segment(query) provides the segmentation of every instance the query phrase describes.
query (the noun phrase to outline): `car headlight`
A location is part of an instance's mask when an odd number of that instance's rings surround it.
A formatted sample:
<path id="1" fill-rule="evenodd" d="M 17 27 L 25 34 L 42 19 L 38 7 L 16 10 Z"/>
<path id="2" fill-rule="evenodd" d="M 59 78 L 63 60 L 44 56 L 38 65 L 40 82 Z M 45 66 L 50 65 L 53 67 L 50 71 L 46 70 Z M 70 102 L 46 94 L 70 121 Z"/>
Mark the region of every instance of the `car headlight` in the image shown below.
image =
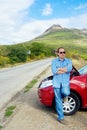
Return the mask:
<path id="1" fill-rule="evenodd" d="M 52 84 L 52 80 L 44 80 L 46 81 L 43 80 L 39 86 L 39 88 L 45 88 L 49 86 L 50 86 L 54 85 Z"/>

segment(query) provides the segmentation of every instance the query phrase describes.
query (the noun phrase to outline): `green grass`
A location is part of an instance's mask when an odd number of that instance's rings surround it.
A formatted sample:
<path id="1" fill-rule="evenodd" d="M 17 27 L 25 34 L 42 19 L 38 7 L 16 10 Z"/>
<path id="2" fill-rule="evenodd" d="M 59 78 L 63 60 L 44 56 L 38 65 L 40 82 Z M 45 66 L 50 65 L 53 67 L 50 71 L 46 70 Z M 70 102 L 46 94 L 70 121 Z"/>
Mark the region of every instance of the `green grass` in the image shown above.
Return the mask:
<path id="1" fill-rule="evenodd" d="M 54 39 L 52 38 L 56 39 L 54 38 L 59 39 L 68 39 L 66 40 L 71 39 L 79 39 L 83 38 L 83 37 L 70 31 L 66 32 L 62 31 L 60 32 L 58 32 L 52 33 L 46 36 L 45 38 L 49 38 Z"/>
<path id="2" fill-rule="evenodd" d="M 78 30 L 71 30 L 67 29 L 69 30 L 65 29 L 67 30 L 58 30 L 60 31 L 51 32 L 45 35 L 43 35 L 36 39 L 34 40 L 42 40 L 40 39 L 45 40 L 49 39 L 53 41 L 54 39 L 59 40 L 70 40 L 70 39 L 74 40 L 87 38 L 87 36 L 83 34 L 80 34 L 82 33 Z"/>
<path id="3" fill-rule="evenodd" d="M 24 92 L 24 93 L 29 91 L 37 82 L 38 81 L 38 77 L 37 77 L 31 81 L 28 85 L 26 85 Z"/>
<path id="4" fill-rule="evenodd" d="M 0 129 L 1 130 L 1 128 L 2 128 L 4 127 L 0 125 Z"/>
<path id="5" fill-rule="evenodd" d="M 42 35 L 42 38 L 41 36 L 38 38 L 34 40 L 41 43 L 43 43 L 50 46 L 51 45 L 53 45 L 55 49 L 57 46 L 57 48 L 61 46 L 65 47 L 66 48 L 70 48 L 71 46 L 72 50 L 68 50 L 68 51 L 72 51 L 74 47 L 74 49 L 78 52 L 78 48 L 80 48 L 80 51 L 82 46 L 83 48 L 82 49 L 84 50 L 86 46 L 86 50 L 87 48 L 87 35 L 86 35 L 79 30 L 75 29 L 70 30 L 68 29 L 64 29 L 66 30 L 61 30 L 54 32 L 52 32 L 46 35 Z M 33 39 L 32 42 L 34 41 Z"/>
<path id="6" fill-rule="evenodd" d="M 13 114 L 14 110 L 16 107 L 17 106 L 11 106 L 7 108 L 5 112 L 5 117 L 9 117 Z"/>
<path id="7" fill-rule="evenodd" d="M 33 79 L 29 84 L 25 86 L 24 93 L 29 91 L 38 81 L 38 80 L 43 73 L 45 73 L 45 71 L 49 68 L 46 69 Z"/>

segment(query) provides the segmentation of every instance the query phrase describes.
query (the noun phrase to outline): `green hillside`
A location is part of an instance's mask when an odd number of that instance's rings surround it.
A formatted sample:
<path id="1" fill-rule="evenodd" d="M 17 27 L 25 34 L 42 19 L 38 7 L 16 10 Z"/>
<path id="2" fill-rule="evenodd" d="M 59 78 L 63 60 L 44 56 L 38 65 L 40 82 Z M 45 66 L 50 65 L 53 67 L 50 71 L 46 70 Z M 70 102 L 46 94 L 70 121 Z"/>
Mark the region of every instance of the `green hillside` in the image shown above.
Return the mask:
<path id="1" fill-rule="evenodd" d="M 78 56 L 83 58 L 87 60 L 87 55 L 86 57 L 87 53 L 87 33 L 85 33 L 81 30 L 77 29 L 62 29 L 58 30 L 54 32 L 50 32 L 47 34 L 42 35 L 34 40 L 32 40 L 38 43 L 44 43 L 46 45 L 52 46 L 54 50 L 55 49 L 56 49 L 61 46 L 65 47 L 65 48 L 69 54 Z"/>
<path id="2" fill-rule="evenodd" d="M 58 25 L 54 26 L 53 24 L 53 26 L 46 30 L 43 34 L 36 38 L 30 41 L 25 42 L 17 44 L 11 45 L 4 45 L 0 46 L 0 65 L 3 60 L 4 57 L 5 59 L 4 63 L 14 63 L 25 62 L 34 59 L 40 59 L 45 57 L 49 57 L 55 55 L 51 52 L 55 49 L 56 49 L 61 46 L 65 48 L 67 52 L 67 56 L 71 58 L 82 58 L 86 60 L 87 60 L 87 31 L 86 29 L 82 30 L 78 29 L 72 29 L 62 28 L 62 27 Z M 27 54 L 30 50 L 31 54 L 29 55 Z"/>
<path id="3" fill-rule="evenodd" d="M 78 45 L 79 44 L 81 46 L 86 46 L 87 44 L 87 32 L 86 34 L 81 32 L 80 30 L 74 29 L 69 30 L 71 29 L 62 29 L 60 30 L 46 34 L 43 35 L 39 37 L 32 41 L 34 41 L 41 42 L 46 44 L 46 43 L 50 45 L 53 44 L 58 44 L 56 45 L 60 44 L 63 45 L 61 44 L 66 44 L 71 45 L 69 44 L 74 44 Z"/>

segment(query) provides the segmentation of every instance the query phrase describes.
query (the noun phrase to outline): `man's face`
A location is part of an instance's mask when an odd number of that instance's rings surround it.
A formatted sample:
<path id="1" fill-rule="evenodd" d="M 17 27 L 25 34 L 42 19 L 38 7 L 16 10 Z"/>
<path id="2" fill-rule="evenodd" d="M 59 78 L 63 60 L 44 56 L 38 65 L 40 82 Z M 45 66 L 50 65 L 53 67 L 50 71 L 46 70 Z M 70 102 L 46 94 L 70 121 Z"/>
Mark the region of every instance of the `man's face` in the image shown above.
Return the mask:
<path id="1" fill-rule="evenodd" d="M 62 48 L 60 48 L 58 53 L 57 53 L 60 59 L 64 59 L 65 57 L 65 50 Z"/>

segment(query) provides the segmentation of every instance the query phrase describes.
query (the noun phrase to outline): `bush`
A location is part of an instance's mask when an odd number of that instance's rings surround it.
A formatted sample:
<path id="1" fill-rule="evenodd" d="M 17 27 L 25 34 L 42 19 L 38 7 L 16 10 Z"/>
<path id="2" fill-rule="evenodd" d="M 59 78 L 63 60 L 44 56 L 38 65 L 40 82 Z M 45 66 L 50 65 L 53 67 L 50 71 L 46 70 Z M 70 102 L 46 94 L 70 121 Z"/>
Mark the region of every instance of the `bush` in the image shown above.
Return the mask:
<path id="1" fill-rule="evenodd" d="M 10 63 L 10 59 L 7 57 L 0 56 L 0 66 L 4 67 L 8 64 Z"/>
<path id="2" fill-rule="evenodd" d="M 18 47 L 20 48 L 15 47 L 14 49 L 13 47 L 8 55 L 10 59 L 10 62 L 13 63 L 19 62 L 23 62 L 27 61 L 27 49 L 26 49 L 23 47 Z"/>
<path id="3" fill-rule="evenodd" d="M 87 55 L 85 54 L 81 55 L 81 59 L 82 58 L 85 60 L 87 60 Z"/>
<path id="4" fill-rule="evenodd" d="M 45 44 L 41 43 L 36 42 L 32 43 L 32 44 L 30 48 L 31 52 L 31 58 L 37 58 L 35 57 L 40 58 L 41 57 L 42 58 L 51 56 L 52 54 L 53 47 L 49 46 L 44 43 Z"/>

